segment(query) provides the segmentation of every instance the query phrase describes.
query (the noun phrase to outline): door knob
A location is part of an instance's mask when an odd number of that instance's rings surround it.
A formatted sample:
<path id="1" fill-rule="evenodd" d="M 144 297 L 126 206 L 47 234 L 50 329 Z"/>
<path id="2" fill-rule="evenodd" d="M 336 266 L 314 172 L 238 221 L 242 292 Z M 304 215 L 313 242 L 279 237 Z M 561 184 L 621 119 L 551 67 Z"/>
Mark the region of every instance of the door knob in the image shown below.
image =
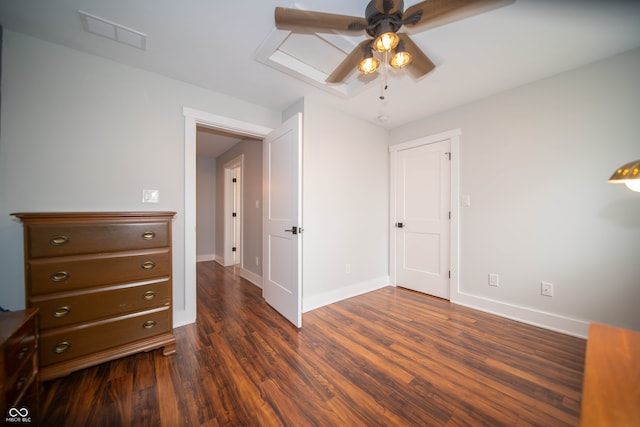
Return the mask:
<path id="1" fill-rule="evenodd" d="M 291 229 L 283 230 L 286 232 L 290 232 L 295 235 L 296 234 L 298 234 L 298 227 L 293 225 Z"/>

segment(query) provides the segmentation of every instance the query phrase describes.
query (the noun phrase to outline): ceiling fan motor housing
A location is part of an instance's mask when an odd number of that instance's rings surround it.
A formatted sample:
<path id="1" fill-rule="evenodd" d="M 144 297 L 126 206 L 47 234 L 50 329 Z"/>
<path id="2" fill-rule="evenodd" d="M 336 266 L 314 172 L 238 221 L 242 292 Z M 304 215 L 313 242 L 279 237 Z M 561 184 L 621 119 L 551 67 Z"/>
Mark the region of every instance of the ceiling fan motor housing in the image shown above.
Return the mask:
<path id="1" fill-rule="evenodd" d="M 396 10 L 392 13 L 388 13 L 394 8 L 394 1 L 383 1 L 383 11 L 379 10 L 376 6 L 376 3 L 380 3 L 380 1 L 372 0 L 367 6 L 365 12 L 365 17 L 369 24 L 366 29 L 367 34 L 374 38 L 384 33 L 389 32 L 396 33 L 402 25 L 402 19 L 404 7 L 403 1 L 396 2 L 397 6 Z"/>

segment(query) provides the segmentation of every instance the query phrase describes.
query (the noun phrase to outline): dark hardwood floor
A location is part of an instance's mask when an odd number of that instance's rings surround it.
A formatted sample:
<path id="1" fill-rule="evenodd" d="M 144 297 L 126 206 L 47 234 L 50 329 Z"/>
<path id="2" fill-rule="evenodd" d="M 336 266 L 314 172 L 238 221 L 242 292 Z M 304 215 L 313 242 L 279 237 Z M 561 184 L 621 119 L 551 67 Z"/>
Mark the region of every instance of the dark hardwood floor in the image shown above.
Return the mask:
<path id="1" fill-rule="evenodd" d="M 159 350 L 131 356 L 43 383 L 41 425 L 54 426 L 424 426 L 574 426 L 578 424 L 586 341 L 451 304 L 442 300 L 398 288 L 386 288 L 303 314 L 304 327 L 298 331 L 264 302 L 259 288 L 236 276 L 232 268 L 224 268 L 210 262 L 198 264 L 198 323 L 176 329 L 177 355 L 164 357 Z"/>

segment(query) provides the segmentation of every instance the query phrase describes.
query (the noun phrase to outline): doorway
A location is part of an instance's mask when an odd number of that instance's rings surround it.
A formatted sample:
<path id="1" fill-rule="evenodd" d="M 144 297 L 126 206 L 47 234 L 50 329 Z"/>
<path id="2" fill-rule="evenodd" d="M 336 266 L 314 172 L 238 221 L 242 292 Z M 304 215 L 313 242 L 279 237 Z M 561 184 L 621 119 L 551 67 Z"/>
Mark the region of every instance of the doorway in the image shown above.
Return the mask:
<path id="1" fill-rule="evenodd" d="M 183 267 L 184 287 L 184 292 L 174 292 L 174 326 L 176 327 L 194 323 L 196 319 L 196 257 L 196 170 L 196 148 L 197 144 L 196 130 L 199 125 L 238 135 L 250 137 L 262 140 L 273 130 L 267 127 L 184 107 L 183 112 L 185 119 L 184 165 L 185 173 L 184 237 L 184 262 L 176 262 L 175 274 L 180 274 Z"/>
<path id="2" fill-rule="evenodd" d="M 185 231 L 184 249 L 185 259 L 184 308 L 183 312 L 174 312 L 177 326 L 195 322 L 197 298 L 196 285 L 196 196 L 196 129 L 199 124 L 237 134 L 250 136 L 264 141 L 265 147 L 262 151 L 261 165 L 268 165 L 264 171 L 262 194 L 267 201 L 277 200 L 272 196 L 282 194 L 283 188 L 294 185 L 274 178 L 280 175 L 274 171 L 291 170 L 290 176 L 295 182 L 296 193 L 290 203 L 272 205 L 269 201 L 263 210 L 256 202 L 256 209 L 260 211 L 265 223 L 276 222 L 273 214 L 279 212 L 281 207 L 287 206 L 286 212 L 291 214 L 289 222 L 297 224 L 283 231 L 298 235 L 301 230 L 301 207 L 302 113 L 297 113 L 275 130 L 186 108 L 182 108 L 185 119 Z M 282 309 L 274 302 L 282 302 L 283 298 L 275 300 L 268 298 L 263 287 L 263 297 L 281 314 L 297 326 L 301 327 L 302 292 L 301 269 L 301 245 L 299 239 L 291 239 L 295 244 L 289 245 L 290 251 L 273 250 L 275 245 L 283 250 L 283 245 L 276 244 L 272 233 L 262 230 L 260 234 L 270 246 L 271 251 L 262 247 L 261 254 L 268 253 L 261 273 L 272 290 L 280 284 L 270 279 L 291 276 L 290 286 L 282 291 L 291 294 L 291 314 Z M 181 301 L 177 298 L 174 289 L 174 306 L 179 310 Z M 287 258 L 278 256 L 274 258 L 271 254 L 279 254 L 287 251 Z"/>

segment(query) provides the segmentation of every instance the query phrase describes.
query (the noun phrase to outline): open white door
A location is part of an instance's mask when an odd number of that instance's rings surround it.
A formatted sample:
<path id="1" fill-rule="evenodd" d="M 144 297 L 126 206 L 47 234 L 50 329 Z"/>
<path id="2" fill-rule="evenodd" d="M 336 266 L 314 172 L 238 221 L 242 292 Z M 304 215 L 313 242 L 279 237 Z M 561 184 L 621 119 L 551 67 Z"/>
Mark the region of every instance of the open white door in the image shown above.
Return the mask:
<path id="1" fill-rule="evenodd" d="M 302 114 L 298 113 L 266 137 L 263 144 L 263 234 L 263 296 L 267 302 L 297 327 L 302 327 L 302 310 L 301 227 L 301 178 Z"/>

